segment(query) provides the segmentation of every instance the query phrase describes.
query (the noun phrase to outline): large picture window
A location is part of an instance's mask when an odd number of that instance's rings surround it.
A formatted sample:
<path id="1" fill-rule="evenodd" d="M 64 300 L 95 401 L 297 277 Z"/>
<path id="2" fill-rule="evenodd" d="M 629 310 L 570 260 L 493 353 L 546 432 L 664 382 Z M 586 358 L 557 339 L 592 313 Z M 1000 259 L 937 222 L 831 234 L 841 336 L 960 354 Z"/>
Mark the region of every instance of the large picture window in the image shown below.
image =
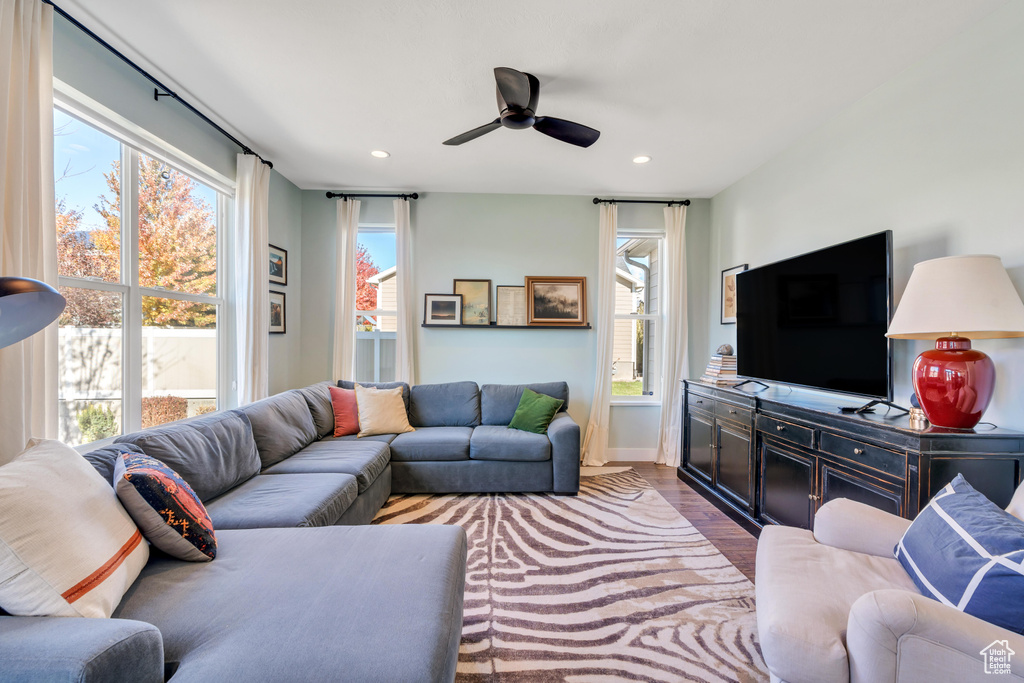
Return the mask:
<path id="1" fill-rule="evenodd" d="M 75 446 L 217 409 L 224 368 L 218 329 L 225 312 L 219 263 L 228 196 L 164 160 L 142 151 L 58 108 L 54 113 L 54 139 L 59 286 L 69 303 L 59 320 L 60 437 Z"/>
<path id="2" fill-rule="evenodd" d="M 655 402 L 660 400 L 661 372 L 661 330 L 663 310 L 660 300 L 662 269 L 661 255 L 663 240 L 660 235 L 627 232 L 620 230 L 618 234 L 616 260 L 615 309 L 612 373 L 612 398 L 617 402 Z"/>
<path id="3" fill-rule="evenodd" d="M 357 241 L 357 277 L 355 373 L 355 380 L 365 382 L 388 382 L 395 380 L 396 368 L 397 296 L 396 235 L 394 226 L 360 225 Z"/>

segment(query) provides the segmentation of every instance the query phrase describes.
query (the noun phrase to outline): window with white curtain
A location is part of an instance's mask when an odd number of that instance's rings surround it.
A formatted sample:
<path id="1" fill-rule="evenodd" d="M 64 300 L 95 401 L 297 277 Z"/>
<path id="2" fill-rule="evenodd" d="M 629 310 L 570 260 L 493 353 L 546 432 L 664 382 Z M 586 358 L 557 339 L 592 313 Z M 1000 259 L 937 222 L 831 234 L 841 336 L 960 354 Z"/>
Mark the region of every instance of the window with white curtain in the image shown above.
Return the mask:
<path id="1" fill-rule="evenodd" d="M 117 133 L 124 120 L 108 126 L 98 122 L 115 118 L 86 110 L 78 103 L 60 102 L 54 112 L 55 195 L 57 220 L 59 289 L 69 303 L 59 319 L 59 411 L 61 440 L 76 446 L 214 410 L 225 393 L 229 364 L 221 328 L 225 327 L 227 278 L 223 266 L 231 197 L 221 178 L 211 181 L 183 168 L 189 161 L 148 145 L 139 145 Z"/>
<path id="2" fill-rule="evenodd" d="M 615 299 L 615 317 L 612 362 L 612 400 L 616 402 L 660 402 L 663 310 L 661 303 L 663 233 L 639 232 L 619 229 L 617 236 Z"/>
<path id="3" fill-rule="evenodd" d="M 396 234 L 394 225 L 374 225 L 360 224 L 358 232 L 356 262 L 356 319 L 355 381 L 370 382 L 394 382 L 396 371 L 397 296 L 396 259 Z"/>

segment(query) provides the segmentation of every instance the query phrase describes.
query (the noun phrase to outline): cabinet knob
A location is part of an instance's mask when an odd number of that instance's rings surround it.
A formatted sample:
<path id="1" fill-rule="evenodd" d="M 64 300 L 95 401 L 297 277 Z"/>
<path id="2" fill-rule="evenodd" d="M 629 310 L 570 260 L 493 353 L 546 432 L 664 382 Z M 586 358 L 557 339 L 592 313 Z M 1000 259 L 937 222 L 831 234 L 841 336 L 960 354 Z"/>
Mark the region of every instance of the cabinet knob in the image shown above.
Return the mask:
<path id="1" fill-rule="evenodd" d="M 863 455 L 865 451 L 863 450 L 865 449 L 858 448 L 854 448 L 853 452 L 854 452 L 855 455 Z"/>
<path id="2" fill-rule="evenodd" d="M 781 432 L 785 430 L 785 426 L 781 425 L 777 425 L 776 428 L 778 432 Z"/>
<path id="3" fill-rule="evenodd" d="M 696 400 L 695 403 L 697 404 L 701 404 L 704 402 L 701 400 Z"/>
<path id="4" fill-rule="evenodd" d="M 820 500 L 820 496 L 812 494 L 809 494 L 809 499 L 813 501 L 817 501 Z"/>
<path id="5" fill-rule="evenodd" d="M 737 410 L 733 409 L 730 409 L 729 412 L 731 414 L 737 414 Z"/>

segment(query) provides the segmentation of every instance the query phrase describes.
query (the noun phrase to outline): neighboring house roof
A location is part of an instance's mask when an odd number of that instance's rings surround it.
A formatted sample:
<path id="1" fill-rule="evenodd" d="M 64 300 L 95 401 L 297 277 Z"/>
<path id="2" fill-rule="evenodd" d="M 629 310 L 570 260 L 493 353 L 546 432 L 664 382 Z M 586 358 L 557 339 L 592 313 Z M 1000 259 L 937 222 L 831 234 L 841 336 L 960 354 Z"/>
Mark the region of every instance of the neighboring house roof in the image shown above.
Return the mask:
<path id="1" fill-rule="evenodd" d="M 633 275 L 627 270 L 621 267 L 616 267 L 616 275 L 632 283 L 637 291 L 642 290 L 644 285 L 643 280 Z"/>
<path id="2" fill-rule="evenodd" d="M 392 266 L 392 267 L 380 272 L 373 276 L 367 278 L 366 282 L 370 284 L 378 284 L 383 280 L 387 279 L 396 275 L 397 270 L 397 266 Z"/>

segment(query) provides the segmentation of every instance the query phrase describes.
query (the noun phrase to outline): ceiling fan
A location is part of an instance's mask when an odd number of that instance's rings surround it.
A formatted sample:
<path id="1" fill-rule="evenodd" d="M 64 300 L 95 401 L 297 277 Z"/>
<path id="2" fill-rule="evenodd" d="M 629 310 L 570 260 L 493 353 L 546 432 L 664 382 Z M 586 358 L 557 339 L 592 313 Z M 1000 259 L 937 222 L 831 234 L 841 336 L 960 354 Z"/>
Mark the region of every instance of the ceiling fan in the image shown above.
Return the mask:
<path id="1" fill-rule="evenodd" d="M 531 127 L 540 132 L 564 142 L 586 148 L 596 142 L 600 135 L 599 131 L 584 125 L 558 118 L 542 116 L 538 117 L 535 113 L 539 97 L 540 84 L 535 76 L 506 67 L 499 67 L 494 69 L 499 117 L 491 122 L 445 141 L 443 144 L 454 146 L 470 141 L 503 126 L 512 129 L 521 129 Z"/>

